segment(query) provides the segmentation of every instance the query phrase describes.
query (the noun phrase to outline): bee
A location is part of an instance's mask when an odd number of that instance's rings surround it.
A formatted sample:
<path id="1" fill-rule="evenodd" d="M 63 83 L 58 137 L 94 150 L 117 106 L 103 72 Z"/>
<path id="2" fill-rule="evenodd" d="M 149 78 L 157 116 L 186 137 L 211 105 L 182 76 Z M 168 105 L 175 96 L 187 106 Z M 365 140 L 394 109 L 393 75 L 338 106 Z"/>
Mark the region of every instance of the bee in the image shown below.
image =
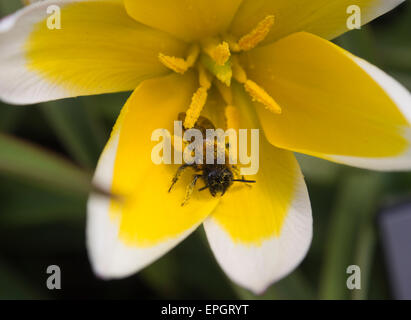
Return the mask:
<path id="1" fill-rule="evenodd" d="M 198 164 L 195 162 L 192 164 L 184 164 L 180 166 L 172 180 L 172 183 L 168 191 L 170 192 L 179 179 L 182 173 L 188 168 L 192 168 L 195 173 L 191 182 L 187 187 L 186 195 L 182 205 L 183 206 L 187 203 L 191 196 L 199 179 L 203 180 L 205 186 L 198 190 L 201 191 L 208 189 L 211 195 L 215 197 L 219 195 L 223 196 L 232 185 L 234 182 L 247 183 L 257 183 L 253 180 L 245 180 L 243 176 L 239 179 L 238 168 L 235 166 L 229 164 L 227 153 L 226 154 L 225 164 L 217 164 L 217 157 L 214 157 L 214 162 L 211 164 L 206 164 L 206 152 L 203 152 L 203 164 Z M 206 117 L 200 116 L 195 124 L 193 128 L 198 130 L 202 133 L 204 145 L 207 145 L 208 141 L 206 141 L 206 129 L 216 129 L 213 123 L 208 119 Z M 184 122 L 187 113 L 180 113 L 178 116 L 178 120 Z M 214 140 L 215 150 L 217 149 Z M 230 146 L 227 143 L 226 148 Z"/>

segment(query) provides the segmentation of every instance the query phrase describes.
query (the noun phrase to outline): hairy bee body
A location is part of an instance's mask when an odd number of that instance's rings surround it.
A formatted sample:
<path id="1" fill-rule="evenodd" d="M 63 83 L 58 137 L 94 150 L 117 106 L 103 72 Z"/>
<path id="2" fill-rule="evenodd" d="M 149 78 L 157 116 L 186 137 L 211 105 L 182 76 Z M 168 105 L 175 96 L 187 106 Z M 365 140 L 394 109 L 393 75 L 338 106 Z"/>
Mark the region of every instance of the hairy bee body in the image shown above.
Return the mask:
<path id="1" fill-rule="evenodd" d="M 194 164 L 183 164 L 178 170 L 172 181 L 172 184 L 169 190 L 169 193 L 178 180 L 183 171 L 187 168 L 192 168 L 196 173 L 193 177 L 192 181 L 187 188 L 186 198 L 182 204 L 183 205 L 188 201 L 198 180 L 200 179 L 204 182 L 204 186 L 198 190 L 200 191 L 208 189 L 211 195 L 215 197 L 220 194 L 222 197 L 226 192 L 235 181 L 249 183 L 253 183 L 256 181 L 248 181 L 243 179 L 235 179 L 234 171 L 236 171 L 234 166 L 230 165 L 226 155 L 224 164 L 218 164 L 216 155 L 214 158 L 214 162 L 211 164 L 207 164 L 206 153 L 205 147 L 210 143 L 214 145 L 215 155 L 217 152 L 217 146 L 215 141 L 207 141 L 207 130 L 210 129 L 214 130 L 216 129 L 213 123 L 208 119 L 200 115 L 193 128 L 198 130 L 202 133 L 204 150 L 202 164 L 192 163 Z M 184 122 L 186 114 L 181 112 L 178 116 L 178 120 Z"/>

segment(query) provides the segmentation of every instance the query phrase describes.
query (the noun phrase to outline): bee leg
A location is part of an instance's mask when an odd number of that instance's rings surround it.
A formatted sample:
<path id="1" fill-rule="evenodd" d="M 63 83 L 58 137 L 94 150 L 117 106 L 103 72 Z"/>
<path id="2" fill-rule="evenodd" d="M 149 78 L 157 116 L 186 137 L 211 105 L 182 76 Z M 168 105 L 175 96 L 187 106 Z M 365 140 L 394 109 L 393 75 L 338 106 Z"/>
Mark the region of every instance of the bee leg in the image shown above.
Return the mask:
<path id="1" fill-rule="evenodd" d="M 171 191 L 173 187 L 180 177 L 184 170 L 190 166 L 191 165 L 185 164 L 181 166 L 180 166 L 175 175 L 173 178 L 172 183 L 168 191 L 168 192 L 172 192 Z"/>
<path id="2" fill-rule="evenodd" d="M 240 170 L 237 166 L 233 165 L 232 166 L 233 172 L 235 176 L 236 179 L 240 179 L 245 180 L 245 179 L 244 175 L 240 175 Z M 249 183 L 245 183 L 246 186 L 250 188 L 252 187 Z"/>
<path id="3" fill-rule="evenodd" d="M 185 198 L 181 206 L 183 206 L 187 203 L 191 196 L 194 190 L 196 184 L 198 180 L 201 176 L 202 175 L 194 175 L 192 182 L 187 186 L 187 188 Z"/>

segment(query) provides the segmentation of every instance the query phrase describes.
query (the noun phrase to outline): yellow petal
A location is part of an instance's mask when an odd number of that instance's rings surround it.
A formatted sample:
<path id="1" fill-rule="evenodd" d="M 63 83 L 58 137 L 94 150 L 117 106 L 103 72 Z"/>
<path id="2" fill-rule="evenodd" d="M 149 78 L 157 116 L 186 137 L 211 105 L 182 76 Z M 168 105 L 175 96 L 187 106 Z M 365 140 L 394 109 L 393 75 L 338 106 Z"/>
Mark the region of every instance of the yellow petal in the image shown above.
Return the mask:
<path id="1" fill-rule="evenodd" d="M 169 33 L 181 39 L 188 41 L 193 41 L 215 36 L 225 31 L 228 27 L 242 0 L 177 0 L 173 1 L 167 0 L 154 0 L 150 1 L 138 0 L 125 0 L 125 5 L 128 13 L 138 21 L 152 27 Z"/>
<path id="2" fill-rule="evenodd" d="M 361 7 L 361 23 L 365 24 L 383 14 L 391 10 L 405 0 L 294 0 L 244 0 L 231 26 L 231 32 L 238 37 L 248 33 L 251 30 L 263 19 L 269 15 L 275 15 L 275 23 L 266 39 L 263 43 L 268 43 L 288 35 L 295 32 L 304 31 L 316 34 L 327 39 L 332 39 L 347 31 L 347 20 L 351 15 L 347 13 L 347 7 L 354 5 Z"/>
<path id="3" fill-rule="evenodd" d="M 127 15 L 121 0 L 80 1 L 64 1 L 58 2 L 61 12 L 61 29 L 49 29 L 48 22 L 53 22 L 53 13 L 46 13 L 51 3 L 42 1 L 28 6 L 2 21 L 0 27 L 0 98 L 12 103 L 23 104 L 76 96 L 133 90 L 144 79 L 166 74 L 170 72 L 158 59 L 158 54 L 183 55 L 187 47 L 183 43 L 164 33 L 139 24 Z"/>
<path id="4" fill-rule="evenodd" d="M 279 147 L 365 168 L 390 170 L 407 169 L 411 168 L 411 95 L 400 85 L 382 71 L 329 42 L 314 35 L 306 33 L 296 33 L 273 44 L 243 55 L 242 59 L 250 78 L 262 85 L 267 91 L 281 106 L 283 113 L 276 116 L 255 103 L 263 127 L 269 141 Z"/>
<path id="5" fill-rule="evenodd" d="M 173 132 L 173 121 L 177 119 L 179 113 L 186 108 L 195 89 L 196 79 L 191 72 L 183 76 L 173 75 L 163 78 L 144 81 L 136 90 L 125 105 L 116 125 L 111 138 L 101 158 L 96 173 L 95 182 L 100 188 L 108 190 L 117 197 L 110 200 L 92 194 L 89 203 L 88 240 L 90 253 L 94 268 L 99 275 L 106 277 L 118 277 L 127 275 L 137 271 L 153 261 L 177 244 L 195 229 L 214 208 L 218 200 L 211 197 L 208 193 L 195 191 L 189 202 L 184 207 L 180 206 L 184 199 L 186 187 L 192 178 L 193 172 L 188 168 L 171 192 L 167 193 L 179 165 L 155 165 L 151 158 L 152 148 L 159 143 L 151 141 L 153 130 L 163 128 Z"/>
<path id="6" fill-rule="evenodd" d="M 293 270 L 305 255 L 311 242 L 312 232 L 312 222 L 311 209 L 307 190 L 298 164 L 292 152 L 278 149 L 269 144 L 261 130 L 260 135 L 260 168 L 258 174 L 246 178 L 254 179 L 257 183 L 247 186 L 242 184 L 234 185 L 221 199 L 219 204 L 204 224 L 211 247 L 219 263 L 230 278 L 237 283 L 257 293 L 264 291 L 271 283 L 280 279 Z M 259 128 L 258 120 L 246 93 L 237 87 L 235 94 L 234 104 L 240 112 L 240 128 Z"/>

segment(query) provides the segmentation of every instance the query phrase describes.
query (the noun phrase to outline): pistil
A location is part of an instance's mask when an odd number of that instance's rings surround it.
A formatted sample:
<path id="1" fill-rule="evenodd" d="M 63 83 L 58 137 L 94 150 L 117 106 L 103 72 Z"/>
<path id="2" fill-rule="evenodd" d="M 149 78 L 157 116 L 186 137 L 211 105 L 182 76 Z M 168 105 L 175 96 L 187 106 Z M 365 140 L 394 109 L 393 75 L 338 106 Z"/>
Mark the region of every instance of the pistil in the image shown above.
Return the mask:
<path id="1" fill-rule="evenodd" d="M 229 59 L 231 55 L 230 49 L 228 43 L 224 41 L 223 42 L 219 42 L 219 40 L 214 38 L 210 38 L 202 42 L 202 48 L 205 53 L 214 60 L 216 64 L 220 66 L 224 66 Z"/>
<path id="2" fill-rule="evenodd" d="M 216 61 L 211 58 L 206 54 L 202 54 L 200 58 L 200 62 L 205 66 L 205 68 L 219 80 L 227 86 L 229 87 L 231 84 L 232 74 L 231 63 L 231 59 L 229 60 L 223 65 L 222 66 L 216 63 Z"/>
<path id="3" fill-rule="evenodd" d="M 160 53 L 159 60 L 168 68 L 179 74 L 183 74 L 189 69 L 195 66 L 198 71 L 199 82 L 200 86 L 193 95 L 183 124 L 185 129 L 189 129 L 193 128 L 199 117 L 207 101 L 208 96 L 208 92 L 213 83 L 213 76 L 220 81 L 214 81 L 214 83 L 226 103 L 225 114 L 228 128 L 234 128 L 238 126 L 237 111 L 233 105 L 233 99 L 230 86 L 233 78 L 244 86 L 245 91 L 251 96 L 252 100 L 261 103 L 269 110 L 274 113 L 279 114 L 282 112 L 281 108 L 275 100 L 261 87 L 255 82 L 249 79 L 246 72 L 240 64 L 238 54 L 232 54 L 232 52 L 239 52 L 253 49 L 265 39 L 270 31 L 274 23 L 274 15 L 269 15 L 262 20 L 256 27 L 237 41 L 232 35 L 225 35 L 223 42 L 220 37 L 209 38 L 191 46 L 186 58 L 170 56 Z"/>
<path id="4" fill-rule="evenodd" d="M 224 99 L 225 103 L 229 105 L 233 103 L 233 101 L 232 92 L 230 87 L 228 87 L 219 81 L 216 81 L 215 83 L 216 87 L 218 90 L 223 99 Z"/>

